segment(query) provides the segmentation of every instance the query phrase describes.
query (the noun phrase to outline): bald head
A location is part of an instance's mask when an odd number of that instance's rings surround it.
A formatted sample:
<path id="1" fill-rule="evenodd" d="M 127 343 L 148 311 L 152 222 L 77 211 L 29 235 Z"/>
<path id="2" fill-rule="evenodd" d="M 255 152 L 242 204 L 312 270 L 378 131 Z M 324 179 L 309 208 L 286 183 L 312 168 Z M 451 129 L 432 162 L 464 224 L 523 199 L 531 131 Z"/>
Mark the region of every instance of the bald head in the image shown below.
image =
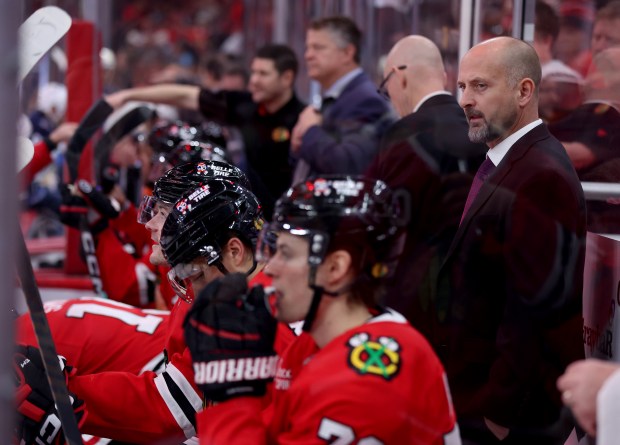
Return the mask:
<path id="1" fill-rule="evenodd" d="M 436 72 L 443 76 L 444 67 L 441 55 L 439 50 L 433 42 L 427 38 L 419 35 L 410 35 L 397 42 L 391 50 L 387 57 L 386 64 L 394 66 L 399 66 L 406 65 L 410 67 L 422 67 Z"/>
<path id="2" fill-rule="evenodd" d="M 459 67 L 458 86 L 461 92 L 460 105 L 464 109 L 470 125 L 470 139 L 474 142 L 485 142 L 491 148 L 519 129 L 538 119 L 538 90 L 541 78 L 541 69 L 539 60 L 535 51 L 529 44 L 510 37 L 500 37 L 485 41 L 471 48 L 462 59 Z"/>
<path id="3" fill-rule="evenodd" d="M 514 87 L 522 80 L 528 78 L 533 81 L 537 91 L 542 77 L 540 60 L 534 48 L 526 42 L 510 37 L 499 37 L 487 40 L 473 47 L 466 55 L 474 54 L 485 59 L 485 63 L 491 63 L 495 64 L 503 70 L 510 86 Z"/>
<path id="4" fill-rule="evenodd" d="M 393 46 L 386 59 L 384 77 L 390 75 L 395 78 L 390 80 L 387 86 L 394 106 L 401 116 L 409 114 L 423 97 L 429 94 L 446 89 L 446 76 L 441 54 L 438 48 L 432 41 L 425 37 L 417 35 L 410 35 L 400 40 Z"/>

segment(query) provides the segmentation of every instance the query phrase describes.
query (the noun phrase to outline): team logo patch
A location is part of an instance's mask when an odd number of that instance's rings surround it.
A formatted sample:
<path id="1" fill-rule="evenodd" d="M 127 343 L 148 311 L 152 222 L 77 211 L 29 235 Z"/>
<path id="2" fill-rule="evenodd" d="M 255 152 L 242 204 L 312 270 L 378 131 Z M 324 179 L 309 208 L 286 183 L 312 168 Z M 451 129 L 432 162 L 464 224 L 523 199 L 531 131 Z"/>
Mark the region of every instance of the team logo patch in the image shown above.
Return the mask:
<path id="1" fill-rule="evenodd" d="M 324 179 L 319 179 L 315 180 L 313 185 L 314 187 L 314 192 L 315 196 L 322 196 L 320 195 L 328 196 L 331 192 L 330 183 Z"/>
<path id="2" fill-rule="evenodd" d="M 290 131 L 285 127 L 276 127 L 272 132 L 272 140 L 275 142 L 284 142 L 289 140 L 290 138 Z"/>
<path id="3" fill-rule="evenodd" d="M 320 195 L 329 196 L 334 191 L 339 195 L 356 197 L 359 196 L 360 192 L 364 188 L 364 184 L 362 181 L 358 181 L 348 178 L 344 180 L 330 180 L 319 178 L 312 183 L 310 188 L 313 192 L 315 196 L 322 196 Z"/>
<path id="4" fill-rule="evenodd" d="M 175 207 L 177 211 L 181 213 L 183 215 L 185 215 L 187 211 L 187 201 L 185 198 L 177 203 Z"/>
<path id="5" fill-rule="evenodd" d="M 383 378 L 389 380 L 396 376 L 400 368 L 400 346 L 396 340 L 390 337 L 381 336 L 373 340 L 367 333 L 358 333 L 349 339 L 347 344 L 350 348 L 348 359 L 348 365 L 361 375 L 375 375 Z"/>
<path id="6" fill-rule="evenodd" d="M 205 163 L 201 162 L 197 164 L 196 168 L 196 172 L 199 174 L 205 174 L 207 170 L 207 167 Z"/>

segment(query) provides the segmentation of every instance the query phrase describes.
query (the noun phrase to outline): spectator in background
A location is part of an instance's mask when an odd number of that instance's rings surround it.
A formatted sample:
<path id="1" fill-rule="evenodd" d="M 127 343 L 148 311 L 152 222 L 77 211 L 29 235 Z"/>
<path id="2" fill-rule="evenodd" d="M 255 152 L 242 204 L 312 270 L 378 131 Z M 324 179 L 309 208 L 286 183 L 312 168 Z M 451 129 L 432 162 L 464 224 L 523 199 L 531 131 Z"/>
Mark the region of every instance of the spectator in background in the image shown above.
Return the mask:
<path id="1" fill-rule="evenodd" d="M 293 131 L 292 150 L 299 159 L 292 183 L 299 183 L 314 174 L 339 173 L 364 173 L 378 152 L 379 141 L 386 129 L 394 120 L 389 104 L 378 95 L 374 84 L 360 66 L 361 32 L 353 21 L 345 17 L 329 17 L 313 21 L 307 31 L 305 56 L 309 77 L 318 82 L 321 86 L 322 103 L 318 112 L 316 105 L 309 105 L 303 110 Z"/>
<path id="2" fill-rule="evenodd" d="M 212 91 L 224 90 L 233 91 L 242 91 L 246 90 L 249 76 L 240 59 L 234 56 L 226 54 L 220 53 L 208 56 L 202 63 L 198 70 L 201 86 Z"/>
<path id="3" fill-rule="evenodd" d="M 64 231 L 58 220 L 58 214 L 60 203 L 60 196 L 58 188 L 64 158 L 62 150 L 56 150 L 57 146 L 68 141 L 75 131 L 77 125 L 73 123 L 63 123 L 67 106 L 67 90 L 65 85 L 57 82 L 50 82 L 40 87 L 37 93 L 37 102 L 36 109 L 30 113 L 31 133 L 25 135 L 35 143 L 35 160 L 22 172 L 29 186 L 25 207 L 35 211 L 36 215 L 28 230 L 27 237 L 34 237 L 58 236 Z"/>
<path id="4" fill-rule="evenodd" d="M 60 124 L 64 118 L 67 106 L 67 90 L 65 85 L 53 82 L 44 85 L 38 90 L 36 110 L 31 113 L 29 117 L 32 124 L 32 133 L 30 136 L 31 140 L 35 143 L 50 136 L 51 132 Z"/>
<path id="5" fill-rule="evenodd" d="M 592 4 L 578 0 L 563 1 L 560 7 L 560 30 L 554 48 L 554 52 L 557 58 L 581 74 L 582 76 L 586 74 L 590 59 L 590 48 L 591 34 L 594 18 L 594 9 Z"/>
<path id="6" fill-rule="evenodd" d="M 595 55 L 584 84 L 584 102 L 565 118 L 551 125 L 549 129 L 564 145 L 579 175 L 583 179 L 596 167 L 602 163 L 619 156 L 620 126 L 620 48 L 610 48 Z M 620 178 L 607 178 L 614 181 Z"/>
<path id="7" fill-rule="evenodd" d="M 550 125 L 549 129 L 563 144 L 582 181 L 603 182 L 620 182 L 620 46 L 604 50 L 595 55 L 584 84 L 584 100 L 582 104 L 563 119 Z M 588 200 L 588 231 L 600 233 L 617 233 L 620 227 L 620 207 L 612 202 Z"/>
<path id="8" fill-rule="evenodd" d="M 537 53 L 542 67 L 542 78 L 540 87 L 539 108 L 540 115 L 547 123 L 559 119 L 578 106 L 581 102 L 581 94 L 580 89 L 581 75 L 559 60 L 554 58 L 553 49 L 559 33 L 560 23 L 558 15 L 550 5 L 542 0 L 537 0 L 535 10 L 535 29 L 533 46 Z"/>
<path id="9" fill-rule="evenodd" d="M 132 100 L 152 101 L 200 111 L 208 119 L 235 126 L 241 131 L 247 163 L 247 173 L 252 185 L 252 190 L 260 200 L 266 217 L 270 217 L 275 201 L 290 185 L 293 168 L 290 162 L 289 150 L 292 130 L 304 105 L 297 97 L 294 90 L 294 85 L 298 67 L 297 59 L 293 51 L 287 45 L 265 45 L 258 50 L 252 62 L 249 92 L 233 91 L 211 91 L 197 86 L 166 84 L 120 91 L 107 97 L 107 101 L 115 107 Z"/>
<path id="10" fill-rule="evenodd" d="M 406 242 L 393 277 L 387 282 L 386 305 L 402 313 L 422 332 L 428 334 L 429 311 L 434 309 L 430 303 L 435 297 L 435 284 L 438 269 L 456 232 L 473 175 L 484 158 L 485 144 L 469 142 L 467 121 L 455 98 L 446 90 L 446 74 L 439 49 L 430 39 L 413 34 L 398 41 L 387 56 L 380 92 L 390 99 L 401 119 L 388 129 L 382 141 L 380 154 L 370 168 L 369 176 L 382 180 L 394 190 L 405 190 L 410 200 L 412 217 L 406 228 Z"/>
<path id="11" fill-rule="evenodd" d="M 499 37 L 476 45 L 461 59 L 458 84 L 462 94 L 459 102 L 469 122 L 469 137 L 473 142 L 485 142 L 490 149 L 472 184 L 458 230 L 439 273 L 437 298 L 434 302 L 439 318 L 430 337 L 445 365 L 464 444 L 563 444 L 571 428 L 552 429 L 560 417 L 561 405 L 555 382 L 568 364 L 583 357 L 581 304 L 586 228 L 585 199 L 577 176 L 563 147 L 550 133 L 538 117 L 538 91 L 541 75 L 540 63 L 534 49 L 525 42 L 509 37 Z"/>
<path id="12" fill-rule="evenodd" d="M 583 100 L 583 78 L 579 73 L 558 60 L 551 60 L 542 67 L 542 76 L 539 95 L 539 113 L 542 119 L 548 124 L 553 123 L 565 117 L 578 107 Z"/>
<path id="13" fill-rule="evenodd" d="M 591 44 L 592 55 L 595 56 L 602 51 L 608 48 L 620 46 L 620 0 L 614 0 L 605 5 L 597 12 L 592 33 Z"/>

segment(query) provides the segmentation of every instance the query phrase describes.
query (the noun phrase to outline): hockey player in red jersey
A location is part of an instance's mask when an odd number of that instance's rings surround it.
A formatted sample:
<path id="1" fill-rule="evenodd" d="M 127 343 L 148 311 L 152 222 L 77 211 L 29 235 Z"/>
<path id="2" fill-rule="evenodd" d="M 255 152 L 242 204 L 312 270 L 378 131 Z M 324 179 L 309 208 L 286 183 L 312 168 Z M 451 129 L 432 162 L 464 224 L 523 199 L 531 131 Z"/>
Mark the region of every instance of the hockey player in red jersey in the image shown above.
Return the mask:
<path id="1" fill-rule="evenodd" d="M 167 358 L 165 370 L 159 374 L 147 371 L 139 375 L 131 372 L 107 372 L 73 375 L 69 379 L 69 387 L 87 405 L 88 415 L 81 431 L 85 433 L 127 442 L 152 444 L 165 440 L 192 438 L 195 434 L 195 413 L 202 408 L 202 394 L 193 383 L 193 374 L 190 356 L 183 339 L 182 324 L 186 312 L 190 305 L 180 297 L 170 314 L 165 350 Z M 217 203 L 231 210 L 230 218 L 206 222 L 199 227 L 226 244 L 217 258 L 210 257 L 214 276 L 220 273 L 216 263 L 221 263 L 222 268 L 232 271 L 248 271 L 253 265 L 253 248 L 257 237 L 261 219 L 260 208 L 251 192 L 239 187 L 244 193 L 218 195 Z M 245 177 L 239 169 L 228 164 L 205 161 L 177 167 L 175 173 L 168 173 L 156 183 L 154 193 L 155 199 L 147 199 L 148 203 L 141 208 L 143 217 L 151 218 L 147 225 L 154 242 L 158 244 L 161 229 L 172 206 L 167 200 L 175 201 L 188 189 L 197 187 L 215 177 L 227 179 L 229 184 L 245 183 Z M 248 240 L 242 250 L 240 242 L 231 242 L 236 248 L 228 248 L 226 236 Z M 161 256 L 160 246 L 154 245 L 151 260 Z M 235 221 L 239 221 L 238 230 L 230 226 Z M 195 233 L 186 233 L 187 242 Z M 203 249 L 196 255 L 207 255 Z M 148 406 L 148 416 L 144 411 Z"/>
<path id="2" fill-rule="evenodd" d="M 86 189 L 81 187 L 82 182 L 78 181 L 77 185 L 66 188 L 72 193 L 64 192 L 60 218 L 65 224 L 79 228 L 79 218 L 75 218 L 76 214 L 87 214 L 92 234 L 96 237 L 96 251 L 103 287 L 109 298 L 139 307 L 171 309 L 177 297 L 166 279 L 167 268 L 164 261 L 157 263 L 150 262 L 150 233 L 137 221 L 138 211 L 116 183 L 106 195 L 97 188 L 87 185 Z M 214 143 L 214 136 L 205 129 L 182 122 L 177 122 L 154 128 L 146 139 L 151 144 L 155 144 L 153 157 L 165 159 L 165 163 L 157 161 L 151 168 L 144 168 L 150 177 L 144 179 L 151 184 L 163 174 L 162 166 L 193 165 L 197 162 L 215 160 L 219 166 L 229 166 L 223 161 L 224 149 Z M 177 176 L 182 173 L 173 168 L 167 172 Z M 245 176 L 240 170 L 236 169 L 235 176 Z M 176 199 L 185 187 L 177 190 Z M 151 161 L 146 154 L 145 165 Z M 107 167 L 104 172 L 112 171 L 113 167 Z M 141 149 L 150 152 L 147 145 Z M 170 207 L 174 201 L 165 201 Z M 117 273 L 122 269 L 127 272 L 122 274 Z"/>
<path id="3" fill-rule="evenodd" d="M 109 372 L 87 375 L 73 375 L 69 377 L 69 389 L 85 402 L 88 413 L 81 432 L 133 443 L 154 443 L 166 440 L 181 440 L 195 436 L 195 415 L 203 406 L 203 396 L 194 384 L 191 357 L 183 342 L 182 323 L 189 304 L 181 297 L 171 312 L 167 347 L 168 362 L 163 373 L 144 372 L 140 375 L 124 372 Z M 176 274 L 177 283 L 189 278 L 194 290 L 226 272 L 257 273 L 253 250 L 262 222 L 260 207 L 252 193 L 230 180 L 210 179 L 207 173 L 225 177 L 225 172 L 212 173 L 206 161 L 202 166 L 196 165 L 197 170 L 205 171 L 205 182 L 184 196 L 186 200 L 200 199 L 186 209 L 183 230 L 167 233 L 164 222 L 173 217 L 178 222 L 180 208 L 178 202 L 168 217 L 164 219 L 163 206 L 156 207 L 155 214 L 148 225 L 156 242 L 161 241 L 169 255 L 168 259 Z M 201 264 L 200 272 L 184 266 L 189 261 L 187 255 L 194 256 L 191 260 Z M 156 246 L 153 251 L 154 256 L 162 251 Z M 160 232 L 169 237 L 160 239 Z M 148 415 L 144 414 L 144 407 L 148 407 Z M 192 223 L 194 215 L 200 219 Z M 184 281 L 178 288 L 185 287 Z"/>
<path id="4" fill-rule="evenodd" d="M 157 371 L 163 367 L 164 356 L 163 351 L 168 330 L 169 312 L 151 309 L 141 309 L 107 299 L 92 297 L 46 302 L 44 306 L 48 322 L 57 351 L 75 368 L 78 374 L 91 374 L 106 371 L 124 371 L 139 374 L 146 370 Z M 38 346 L 30 316 L 27 312 L 16 319 L 16 340 L 18 344 Z"/>
<path id="5" fill-rule="evenodd" d="M 212 283 L 201 292 L 188 317 L 185 334 L 194 362 L 196 381 L 210 403 L 198 416 L 200 443 L 213 445 L 258 444 L 460 444 L 460 439 L 443 367 L 425 339 L 397 313 L 377 307 L 376 301 L 380 280 L 386 274 L 398 208 L 385 184 L 354 177 L 340 176 L 316 179 L 291 188 L 276 204 L 273 223 L 263 229 L 257 252 L 271 255 L 265 269 L 272 278 L 276 296 L 275 317 L 284 322 L 304 321 L 304 332 L 288 348 L 277 367 L 273 365 L 273 323 L 261 302 L 265 294 L 259 286 L 248 291 L 243 281 L 232 275 Z M 265 411 L 261 422 L 261 396 L 270 373 L 275 378 L 272 409 Z"/>

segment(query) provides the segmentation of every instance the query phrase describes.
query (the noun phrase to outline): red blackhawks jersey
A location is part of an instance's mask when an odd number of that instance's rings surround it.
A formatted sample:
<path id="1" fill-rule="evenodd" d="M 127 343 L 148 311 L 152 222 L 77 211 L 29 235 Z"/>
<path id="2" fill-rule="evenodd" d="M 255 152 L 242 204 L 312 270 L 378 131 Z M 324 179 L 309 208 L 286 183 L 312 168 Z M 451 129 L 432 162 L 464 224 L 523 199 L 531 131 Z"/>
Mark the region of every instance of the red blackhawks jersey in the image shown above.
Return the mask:
<path id="1" fill-rule="evenodd" d="M 138 374 L 147 370 L 156 370 L 163 365 L 163 349 L 168 329 L 169 311 L 141 309 L 110 300 L 92 297 L 76 299 L 46 302 L 44 307 L 54 342 L 58 353 L 67 359 L 67 363 L 75 367 L 78 374 L 89 374 L 107 371 L 125 371 Z M 16 320 L 16 339 L 18 343 L 38 347 L 30 315 L 25 313 Z"/>
<path id="2" fill-rule="evenodd" d="M 69 389 L 85 402 L 88 415 L 81 429 L 82 433 L 138 444 L 148 444 L 159 443 L 163 440 L 190 439 L 196 435 L 196 413 L 203 408 L 203 395 L 194 383 L 194 374 L 190 352 L 185 344 L 183 334 L 183 321 L 191 306 L 179 298 L 170 314 L 166 346 L 167 363 L 164 371 L 158 374 L 148 371 L 138 375 L 126 372 L 107 372 L 95 374 L 71 376 L 69 380 Z M 278 331 L 276 343 L 276 352 L 281 352 L 293 341 L 294 335 L 288 326 L 282 325 Z M 260 274 L 251 284 L 258 282 L 264 283 L 266 279 L 264 275 Z"/>
<path id="3" fill-rule="evenodd" d="M 274 384 L 273 404 L 268 410 L 260 414 L 261 402 L 260 398 L 240 397 L 209 408 L 198 415 L 200 444 L 215 445 L 250 444 L 352 444 L 369 445 L 392 444 L 460 444 L 460 438 L 443 367 L 424 338 L 397 313 L 387 312 L 373 318 L 368 323 L 345 332 L 320 349 L 309 334 L 303 332 L 287 350 L 279 364 Z"/>

